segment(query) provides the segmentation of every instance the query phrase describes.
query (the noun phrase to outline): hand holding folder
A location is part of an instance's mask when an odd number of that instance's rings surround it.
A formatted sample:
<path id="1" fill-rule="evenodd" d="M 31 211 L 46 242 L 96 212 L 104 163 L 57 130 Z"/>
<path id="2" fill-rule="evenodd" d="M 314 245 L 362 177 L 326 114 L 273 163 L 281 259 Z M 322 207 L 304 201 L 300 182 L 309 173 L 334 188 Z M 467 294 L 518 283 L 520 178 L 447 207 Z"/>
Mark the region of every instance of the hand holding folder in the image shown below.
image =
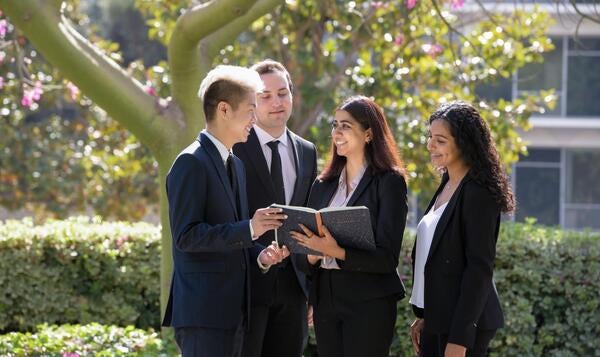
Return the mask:
<path id="1" fill-rule="evenodd" d="M 282 209 L 284 214 L 289 217 L 283 221 L 282 226 L 276 230 L 276 236 L 279 244 L 287 246 L 291 253 L 309 254 L 322 256 L 323 254 L 300 245 L 296 240 L 291 237 L 290 232 L 292 231 L 303 232 L 298 224 L 303 224 L 310 230 L 322 236 L 324 235 L 323 226 L 327 227 L 333 237 L 341 247 L 369 250 L 375 250 L 375 243 L 370 218 L 370 214 L 368 208 L 363 206 L 337 207 L 330 207 L 319 210 L 303 207 L 274 204 L 271 207 Z"/>

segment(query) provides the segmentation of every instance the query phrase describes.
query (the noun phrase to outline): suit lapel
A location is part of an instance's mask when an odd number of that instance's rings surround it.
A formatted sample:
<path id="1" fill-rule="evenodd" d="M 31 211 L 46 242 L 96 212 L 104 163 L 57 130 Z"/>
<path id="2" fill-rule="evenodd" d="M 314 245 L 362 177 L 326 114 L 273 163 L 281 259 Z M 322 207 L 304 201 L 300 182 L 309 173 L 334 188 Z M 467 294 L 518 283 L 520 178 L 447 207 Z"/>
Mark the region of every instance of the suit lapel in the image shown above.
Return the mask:
<path id="1" fill-rule="evenodd" d="M 367 188 L 373 177 L 370 168 L 367 168 L 364 173 L 358 185 L 354 191 L 347 204 L 347 206 L 353 206 L 364 190 Z"/>
<path id="2" fill-rule="evenodd" d="M 238 219 L 248 219 L 248 213 L 247 200 L 246 195 L 242 194 L 242 188 L 246 187 L 243 163 L 234 154 L 234 160 L 233 160 L 236 176 L 237 174 L 237 189 L 239 197 L 238 198 L 239 209 L 238 210 Z"/>
<path id="3" fill-rule="evenodd" d="M 266 159 L 265 159 L 261 145 L 254 129 L 252 129 L 249 135 L 247 145 L 242 145 L 241 147 L 249 158 L 251 163 L 261 182 L 267 191 L 272 201 L 274 201 L 275 193 L 272 181 L 270 175 L 270 171 L 267 165 Z"/>
<path id="4" fill-rule="evenodd" d="M 224 163 L 218 150 L 209 138 L 205 135 L 201 133 L 198 139 L 200 142 L 202 148 L 207 152 L 208 156 L 211 160 L 224 187 L 229 200 L 236 215 L 237 220 L 237 206 L 235 202 L 235 198 L 230 185 L 229 180 Z M 239 186 L 239 179 L 238 181 L 238 188 Z M 238 178 L 240 177 L 238 173 Z"/>
<path id="5" fill-rule="evenodd" d="M 301 193 L 297 191 L 301 188 L 300 181 L 302 179 L 303 175 L 304 168 L 302 164 L 304 152 L 303 153 L 302 147 L 297 139 L 297 136 L 288 129 L 286 127 L 286 130 L 290 144 L 292 145 L 292 150 L 294 154 L 294 163 L 296 171 L 296 178 L 294 186 L 293 192 L 290 203 L 291 204 L 296 201 L 296 196 Z"/>
<path id="6" fill-rule="evenodd" d="M 329 203 L 333 197 L 337 189 L 339 178 L 339 176 L 336 177 L 330 181 L 326 181 L 322 183 L 324 185 L 323 189 L 323 193 L 320 195 L 321 199 L 318 209 L 320 209 L 328 206 Z"/>
<path id="7" fill-rule="evenodd" d="M 439 220 L 435 230 L 428 256 L 427 261 L 431 257 L 438 245 L 440 241 L 442 235 L 450 219 L 453 215 L 456 205 L 464 184 L 469 178 L 469 174 L 467 173 L 460 183 L 456 190 L 449 201 L 442 215 Z M 432 208 L 436 198 L 443 188 L 445 184 L 448 180 L 446 174 L 444 180 L 443 178 L 442 183 L 438 189 L 435 196 L 430 203 L 428 210 Z"/>

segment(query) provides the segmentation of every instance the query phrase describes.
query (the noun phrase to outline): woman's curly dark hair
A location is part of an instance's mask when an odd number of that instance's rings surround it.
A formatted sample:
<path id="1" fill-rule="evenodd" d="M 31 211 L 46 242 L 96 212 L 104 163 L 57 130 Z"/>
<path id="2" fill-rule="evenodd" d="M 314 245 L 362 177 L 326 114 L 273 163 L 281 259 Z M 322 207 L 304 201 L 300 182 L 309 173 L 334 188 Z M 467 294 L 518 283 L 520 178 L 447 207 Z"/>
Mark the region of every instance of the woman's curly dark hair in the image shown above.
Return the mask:
<path id="1" fill-rule="evenodd" d="M 454 101 L 440 106 L 429 118 L 429 124 L 436 120 L 441 119 L 448 123 L 452 135 L 463 159 L 470 168 L 470 174 L 476 182 L 488 188 L 500 206 L 502 212 L 507 213 L 514 211 L 515 207 L 515 199 L 509 183 L 509 179 L 501 163 L 488 126 L 474 107 L 467 103 L 460 101 Z"/>

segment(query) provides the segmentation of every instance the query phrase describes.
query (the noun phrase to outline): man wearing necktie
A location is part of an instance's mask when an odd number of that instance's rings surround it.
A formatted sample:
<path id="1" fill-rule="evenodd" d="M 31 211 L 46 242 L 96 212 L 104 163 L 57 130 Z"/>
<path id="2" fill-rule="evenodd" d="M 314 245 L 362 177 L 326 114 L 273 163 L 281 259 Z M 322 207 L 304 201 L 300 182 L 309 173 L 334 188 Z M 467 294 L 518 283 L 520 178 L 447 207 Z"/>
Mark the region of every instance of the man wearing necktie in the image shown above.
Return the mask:
<path id="1" fill-rule="evenodd" d="M 233 150 L 246 166 L 246 174 L 249 212 L 253 213 L 258 209 L 275 203 L 302 206 L 306 204 L 310 188 L 316 176 L 316 150 L 314 145 L 290 131 L 286 126 L 292 110 L 292 84 L 289 74 L 281 63 L 269 59 L 256 64 L 252 67 L 261 77 L 265 88 L 257 96 L 257 121 L 250 133 L 247 141 L 236 145 Z M 296 256 L 292 254 L 289 259 L 284 260 L 281 264 L 268 270 L 253 266 L 250 270 L 253 289 L 251 298 L 252 316 L 244 341 L 243 353 L 244 357 L 301 357 L 307 338 L 307 305 L 308 283 L 305 274 L 298 269 Z M 269 230 L 257 240 L 264 245 L 268 245 L 275 239 L 274 232 Z"/>
<path id="2" fill-rule="evenodd" d="M 221 357 L 240 356 L 245 331 L 251 318 L 250 306 L 251 286 L 249 269 L 258 262 L 265 268 L 280 262 L 290 253 L 272 244 L 265 248 L 253 242 L 261 235 L 280 226 L 280 220 L 286 218 L 277 209 L 258 209 L 249 220 L 244 166 L 232 153 L 234 143 L 246 141 L 255 119 L 256 91 L 263 85 L 256 72 L 237 66 L 218 66 L 207 74 L 200 87 L 199 96 L 202 101 L 207 125 L 196 140 L 179 154 L 168 173 L 166 182 L 171 230 L 173 239 L 173 274 L 169 299 L 162 326 L 175 327 L 175 337 L 184 357 Z"/>

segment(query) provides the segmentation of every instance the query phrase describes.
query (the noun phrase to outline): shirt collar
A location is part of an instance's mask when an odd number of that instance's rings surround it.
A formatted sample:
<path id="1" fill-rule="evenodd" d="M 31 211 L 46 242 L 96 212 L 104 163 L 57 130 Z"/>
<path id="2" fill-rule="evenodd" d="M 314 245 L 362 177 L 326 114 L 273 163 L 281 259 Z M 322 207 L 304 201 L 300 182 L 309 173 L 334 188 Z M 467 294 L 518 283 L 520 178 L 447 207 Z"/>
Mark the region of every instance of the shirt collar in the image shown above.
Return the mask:
<path id="1" fill-rule="evenodd" d="M 203 130 L 202 133 L 203 133 L 210 139 L 217 149 L 221 157 L 224 164 L 231 153 L 231 151 L 226 148 L 226 146 L 215 137 L 208 132 L 207 130 Z"/>
<path id="2" fill-rule="evenodd" d="M 360 170 L 358 175 L 353 179 L 349 186 L 350 187 L 350 191 L 352 191 L 357 187 L 365 173 L 367 168 L 367 164 L 363 164 L 363 165 Z M 346 167 L 344 167 L 340 175 L 338 182 L 338 186 L 346 185 Z"/>
<path id="3" fill-rule="evenodd" d="M 254 129 L 256 133 L 261 146 L 263 146 L 270 142 L 275 140 L 279 140 L 280 144 L 284 145 L 286 148 L 288 144 L 287 128 L 282 134 L 282 135 L 277 138 L 272 137 L 271 135 L 257 125 L 253 125 Z"/>

